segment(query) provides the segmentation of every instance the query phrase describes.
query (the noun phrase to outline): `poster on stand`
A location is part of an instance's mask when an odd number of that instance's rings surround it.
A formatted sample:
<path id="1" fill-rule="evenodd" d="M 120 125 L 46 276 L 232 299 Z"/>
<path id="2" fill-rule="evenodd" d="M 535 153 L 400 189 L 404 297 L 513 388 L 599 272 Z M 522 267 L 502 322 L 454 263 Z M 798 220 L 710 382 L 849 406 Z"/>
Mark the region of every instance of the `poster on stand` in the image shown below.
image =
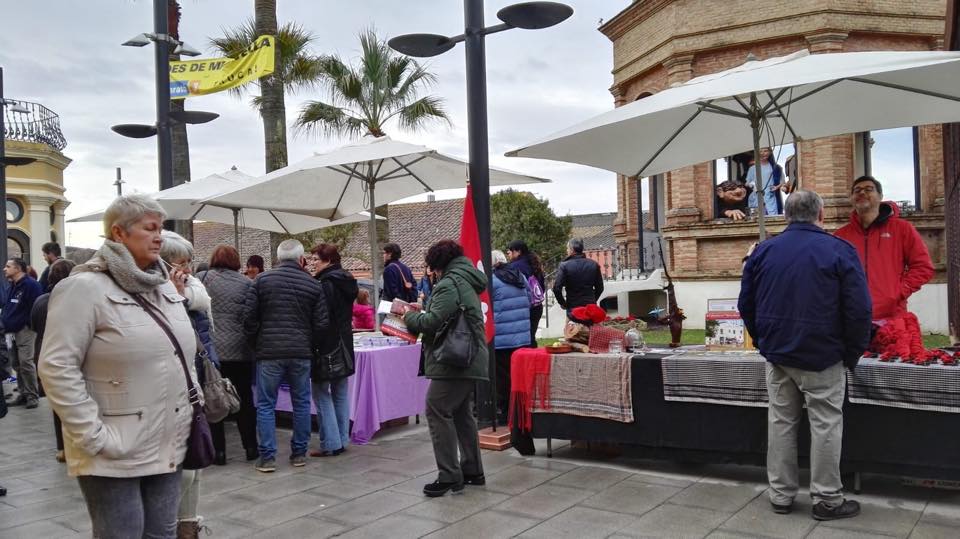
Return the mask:
<path id="1" fill-rule="evenodd" d="M 740 316 L 737 305 L 738 299 L 708 299 L 705 321 L 705 345 L 708 350 L 720 350 L 743 349 L 752 347 L 752 342 Z"/>

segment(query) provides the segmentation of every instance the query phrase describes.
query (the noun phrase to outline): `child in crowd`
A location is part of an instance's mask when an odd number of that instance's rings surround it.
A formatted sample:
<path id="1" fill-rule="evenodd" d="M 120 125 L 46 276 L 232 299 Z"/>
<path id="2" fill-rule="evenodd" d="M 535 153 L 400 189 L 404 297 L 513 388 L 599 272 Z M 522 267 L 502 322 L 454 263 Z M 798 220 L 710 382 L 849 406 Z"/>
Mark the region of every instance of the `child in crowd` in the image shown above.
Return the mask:
<path id="1" fill-rule="evenodd" d="M 353 306 L 353 329 L 372 330 L 374 327 L 374 310 L 370 303 L 370 299 L 369 292 L 363 288 L 360 288 L 357 297 Z"/>

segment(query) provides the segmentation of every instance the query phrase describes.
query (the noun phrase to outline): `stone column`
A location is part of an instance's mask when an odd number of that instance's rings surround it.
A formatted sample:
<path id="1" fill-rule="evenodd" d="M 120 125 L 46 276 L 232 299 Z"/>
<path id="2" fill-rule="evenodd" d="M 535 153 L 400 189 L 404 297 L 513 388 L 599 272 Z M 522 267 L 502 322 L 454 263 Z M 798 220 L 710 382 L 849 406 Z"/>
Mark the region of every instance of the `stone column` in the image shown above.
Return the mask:
<path id="1" fill-rule="evenodd" d="M 29 264 L 40 274 L 47 265 L 43 258 L 41 248 L 43 244 L 50 241 L 50 234 L 51 226 L 50 217 L 51 206 L 58 201 L 53 197 L 32 196 L 26 196 L 27 206 L 26 210 L 30 233 L 30 245 L 29 249 L 30 257 Z"/>
<path id="2" fill-rule="evenodd" d="M 69 206 L 70 202 L 65 200 L 57 200 L 54 204 L 54 221 L 53 228 L 55 232 L 63 255 L 66 256 L 65 213 L 65 209 Z"/>
<path id="3" fill-rule="evenodd" d="M 855 135 L 850 134 L 803 141 L 800 148 L 800 175 L 805 189 L 816 191 L 824 200 L 825 219 L 830 220 L 836 218 L 845 219 L 849 210 L 849 188 L 852 182 L 854 173 L 854 159 L 856 150 Z M 844 44 L 848 37 L 847 32 L 826 31 L 805 36 L 809 51 L 814 54 L 843 52 Z"/>

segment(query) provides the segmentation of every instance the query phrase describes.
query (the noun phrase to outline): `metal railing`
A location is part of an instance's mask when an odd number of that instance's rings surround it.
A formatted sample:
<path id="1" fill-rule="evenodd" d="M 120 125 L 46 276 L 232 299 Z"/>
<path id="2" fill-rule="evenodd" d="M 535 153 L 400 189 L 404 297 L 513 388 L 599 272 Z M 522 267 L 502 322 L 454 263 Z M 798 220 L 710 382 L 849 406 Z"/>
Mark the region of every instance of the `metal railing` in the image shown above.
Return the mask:
<path id="1" fill-rule="evenodd" d="M 19 100 L 7 99 L 6 102 L 26 108 L 29 112 L 14 112 L 10 106 L 3 107 L 5 125 L 3 134 L 6 139 L 10 140 L 45 144 L 60 151 L 66 147 L 67 142 L 60 128 L 59 116 L 48 108 L 38 103 Z"/>

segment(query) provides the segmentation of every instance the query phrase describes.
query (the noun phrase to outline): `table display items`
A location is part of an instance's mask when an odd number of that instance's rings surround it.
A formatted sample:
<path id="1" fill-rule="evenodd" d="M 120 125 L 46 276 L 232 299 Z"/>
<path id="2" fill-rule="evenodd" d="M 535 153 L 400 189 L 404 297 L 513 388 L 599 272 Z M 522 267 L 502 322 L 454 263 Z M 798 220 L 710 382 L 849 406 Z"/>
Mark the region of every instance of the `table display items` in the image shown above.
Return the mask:
<path id="1" fill-rule="evenodd" d="M 936 349 L 929 350 L 924 348 L 918 319 L 914 313 L 907 312 L 898 317 L 874 321 L 875 333 L 868 350 L 863 357 L 875 358 L 883 362 L 899 362 L 925 366 L 939 363 L 946 366 L 956 366 L 960 360 L 960 352 L 951 353 L 944 350 Z"/>
<path id="2" fill-rule="evenodd" d="M 707 311 L 705 317 L 705 343 L 707 350 L 748 349 L 753 349 L 753 342 L 745 328 L 737 306 L 737 298 L 730 299 L 707 299 Z"/>
<path id="3" fill-rule="evenodd" d="M 407 342 L 412 343 L 417 342 L 417 336 L 412 333 L 407 327 L 403 319 L 403 314 L 410 309 L 419 311 L 423 308 L 417 303 L 409 303 L 399 299 L 395 299 L 391 302 L 385 301 L 380 301 L 377 313 L 386 315 L 381 324 L 381 332 L 385 334 L 400 338 Z"/>
<path id="4" fill-rule="evenodd" d="M 666 292 L 669 305 L 668 315 L 660 318 L 658 321 L 669 326 L 671 334 L 671 342 L 669 346 L 673 348 L 681 347 L 682 329 L 683 322 L 686 318 L 682 309 L 678 306 L 676 296 L 674 284 L 667 270 L 667 265 L 664 259 L 662 241 L 658 236 L 658 241 L 663 272 L 668 284 L 663 288 Z"/>

